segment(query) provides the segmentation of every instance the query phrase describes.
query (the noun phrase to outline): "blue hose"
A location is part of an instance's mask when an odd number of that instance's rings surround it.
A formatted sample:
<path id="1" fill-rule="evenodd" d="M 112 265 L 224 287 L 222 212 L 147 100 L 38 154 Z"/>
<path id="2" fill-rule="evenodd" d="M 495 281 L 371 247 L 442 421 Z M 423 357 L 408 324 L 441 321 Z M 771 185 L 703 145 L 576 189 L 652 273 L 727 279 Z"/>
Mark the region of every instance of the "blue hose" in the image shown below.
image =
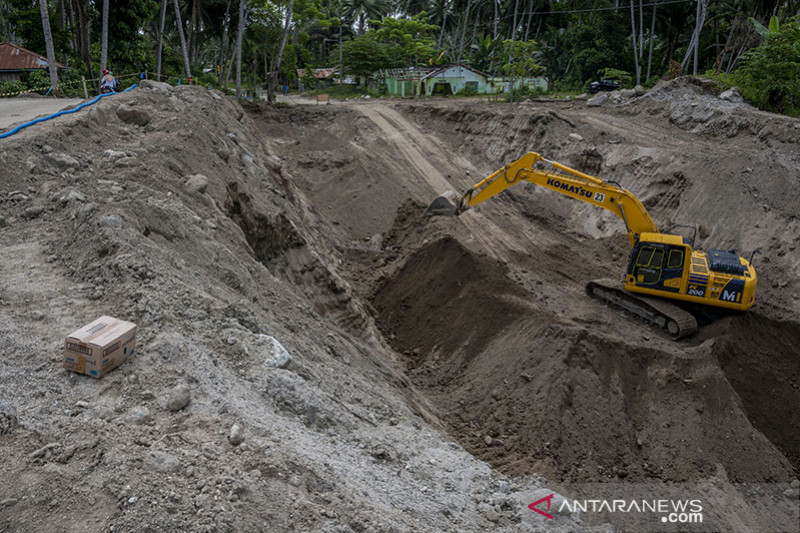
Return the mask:
<path id="1" fill-rule="evenodd" d="M 7 132 L 0 134 L 0 139 L 8 137 L 29 126 L 52 119 L 59 116 L 76 112 L 95 103 L 104 97 L 113 95 L 119 93 L 111 93 L 101 94 L 90 101 L 79 105 L 72 109 L 59 111 L 49 116 L 38 118 L 26 123 L 20 125 Z M 136 83 L 121 92 L 126 92 L 138 86 Z"/>

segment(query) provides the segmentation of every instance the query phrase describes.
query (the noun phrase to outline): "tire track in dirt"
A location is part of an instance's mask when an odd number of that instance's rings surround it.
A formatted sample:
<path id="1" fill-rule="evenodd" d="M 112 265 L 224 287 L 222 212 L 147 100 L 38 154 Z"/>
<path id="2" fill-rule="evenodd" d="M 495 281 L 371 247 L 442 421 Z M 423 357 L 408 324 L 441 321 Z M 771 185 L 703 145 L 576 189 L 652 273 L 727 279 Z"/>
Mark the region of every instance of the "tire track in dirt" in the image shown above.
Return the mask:
<path id="1" fill-rule="evenodd" d="M 455 175 L 463 171 L 463 158 L 458 157 L 459 161 L 455 163 L 442 146 L 432 141 L 430 136 L 425 134 L 395 110 L 380 104 L 358 106 L 358 110 L 379 127 L 388 141 L 397 147 L 411 165 L 414 171 L 413 183 L 420 186 L 413 192 L 417 200 L 428 203 L 437 195 L 449 190 L 454 191 L 467 190 L 467 179 L 463 179 L 461 184 L 455 185 L 445 177 L 431 161 L 438 163 L 440 168 L 452 168 Z M 518 240 L 480 212 L 472 211 L 459 218 L 469 230 L 471 237 L 481 246 L 482 252 L 495 258 L 507 259 L 508 252 L 528 253 L 529 248 L 518 244 Z M 550 241 L 544 241 L 539 235 L 526 232 L 526 238 L 536 244 L 545 244 Z M 485 211 L 491 211 L 501 206 L 486 206 Z M 498 244 L 504 249 L 500 252 Z"/>

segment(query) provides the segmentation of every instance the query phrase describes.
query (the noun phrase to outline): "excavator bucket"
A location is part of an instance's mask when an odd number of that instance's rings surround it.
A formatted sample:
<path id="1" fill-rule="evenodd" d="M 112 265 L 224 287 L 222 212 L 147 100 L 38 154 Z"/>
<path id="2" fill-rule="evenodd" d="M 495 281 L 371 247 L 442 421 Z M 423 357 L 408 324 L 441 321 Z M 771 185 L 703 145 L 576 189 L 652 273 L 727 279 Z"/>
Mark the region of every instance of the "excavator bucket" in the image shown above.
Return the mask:
<path id="1" fill-rule="evenodd" d="M 452 191 L 447 191 L 434 199 L 432 203 L 427 207 L 425 214 L 427 216 L 457 216 L 459 211 L 458 209 L 459 197 Z"/>

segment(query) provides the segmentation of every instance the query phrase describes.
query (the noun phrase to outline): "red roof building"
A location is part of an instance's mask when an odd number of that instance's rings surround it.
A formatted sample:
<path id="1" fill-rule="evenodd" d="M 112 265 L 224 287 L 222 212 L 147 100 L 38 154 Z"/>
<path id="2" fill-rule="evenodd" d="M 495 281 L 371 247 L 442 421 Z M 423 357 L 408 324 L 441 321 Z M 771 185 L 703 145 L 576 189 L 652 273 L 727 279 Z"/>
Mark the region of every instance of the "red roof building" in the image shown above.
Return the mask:
<path id="1" fill-rule="evenodd" d="M 0 81 L 21 81 L 25 73 L 41 69 L 47 69 L 48 65 L 47 58 L 28 50 L 8 42 L 0 43 Z M 65 68 L 63 64 L 57 62 L 56 65 L 59 69 Z"/>

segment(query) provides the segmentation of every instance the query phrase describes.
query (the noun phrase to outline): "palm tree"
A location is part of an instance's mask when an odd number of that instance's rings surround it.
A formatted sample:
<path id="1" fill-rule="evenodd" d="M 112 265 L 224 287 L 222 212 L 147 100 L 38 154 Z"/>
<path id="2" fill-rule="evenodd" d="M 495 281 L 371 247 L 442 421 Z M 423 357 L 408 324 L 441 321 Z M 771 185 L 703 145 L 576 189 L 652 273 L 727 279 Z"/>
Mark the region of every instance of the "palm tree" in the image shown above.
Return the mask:
<path id="1" fill-rule="evenodd" d="M 167 0 L 162 0 L 161 4 L 160 13 L 158 37 L 157 58 L 156 81 L 160 81 L 162 68 L 162 60 L 163 42 L 165 23 Z"/>
<path id="2" fill-rule="evenodd" d="M 58 78 L 52 34 L 50 25 L 48 8 L 46 0 L 40 0 L 39 3 L 47 55 L 51 87 L 55 88 L 58 82 Z M 57 93 L 57 89 L 54 89 L 54 93 Z"/>
<path id="3" fill-rule="evenodd" d="M 176 20 L 179 33 L 182 51 L 184 62 L 185 71 L 187 78 L 192 76 L 189 62 L 186 42 L 185 35 L 183 29 L 178 0 L 173 0 L 174 7 L 176 15 Z"/>
<path id="4" fill-rule="evenodd" d="M 278 75 L 280 69 L 281 61 L 289 31 L 291 27 L 291 22 L 293 11 L 294 0 L 290 0 L 287 12 L 282 39 L 277 55 L 275 68 L 273 73 L 271 74 L 268 89 L 268 98 L 270 102 L 274 100 L 274 91 Z M 344 74 L 340 73 L 340 78 Z"/>
<path id="5" fill-rule="evenodd" d="M 348 4 L 348 17 L 352 19 L 358 19 L 358 33 L 363 34 L 366 28 L 367 16 L 371 19 L 380 19 L 386 15 L 390 9 L 390 5 L 387 0 L 350 0 Z"/>
<path id="6" fill-rule="evenodd" d="M 236 97 L 237 99 L 241 97 L 241 66 L 242 40 L 244 31 L 245 21 L 245 13 L 247 2 L 247 0 L 240 0 L 238 28 L 236 43 Z"/>
<path id="7" fill-rule="evenodd" d="M 100 69 L 101 76 L 107 65 L 108 41 L 108 29 L 109 7 L 109 0 L 103 0 L 102 17 L 101 47 Z"/>

